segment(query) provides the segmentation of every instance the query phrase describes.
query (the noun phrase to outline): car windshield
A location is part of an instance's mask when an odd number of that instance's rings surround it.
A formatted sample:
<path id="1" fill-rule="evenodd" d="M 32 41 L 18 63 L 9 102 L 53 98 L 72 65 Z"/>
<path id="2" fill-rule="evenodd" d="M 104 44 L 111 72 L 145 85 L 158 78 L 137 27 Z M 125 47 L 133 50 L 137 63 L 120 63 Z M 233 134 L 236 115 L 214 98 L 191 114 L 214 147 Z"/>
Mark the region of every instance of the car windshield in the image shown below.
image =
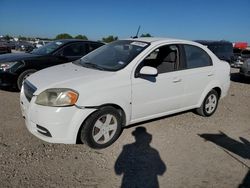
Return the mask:
<path id="1" fill-rule="evenodd" d="M 132 40 L 119 40 L 121 41 L 116 41 L 109 44 L 103 46 L 81 58 L 77 63 L 85 67 L 103 70 L 112 71 L 116 71 L 120 70 L 130 63 L 134 58 L 146 48 L 148 47 L 149 43 L 136 41 Z"/>
<path id="2" fill-rule="evenodd" d="M 64 44 L 65 44 L 65 41 L 54 41 L 56 42 L 51 42 L 39 48 L 35 49 L 31 52 L 32 54 L 41 55 L 45 55 L 49 54 L 57 49 Z"/>

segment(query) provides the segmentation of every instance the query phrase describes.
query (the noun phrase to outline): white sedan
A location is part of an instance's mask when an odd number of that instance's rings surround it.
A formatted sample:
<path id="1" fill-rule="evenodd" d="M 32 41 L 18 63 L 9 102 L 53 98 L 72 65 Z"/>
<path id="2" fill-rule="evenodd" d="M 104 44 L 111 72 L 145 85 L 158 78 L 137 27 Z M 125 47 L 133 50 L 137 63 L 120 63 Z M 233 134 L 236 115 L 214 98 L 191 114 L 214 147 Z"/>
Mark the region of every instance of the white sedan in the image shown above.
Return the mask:
<path id="1" fill-rule="evenodd" d="M 216 110 L 219 100 L 227 94 L 230 84 L 230 67 L 228 63 L 220 60 L 206 47 L 194 42 L 174 39 L 160 38 L 138 38 L 115 41 L 96 50 L 74 62 L 47 68 L 28 77 L 24 83 L 20 96 L 21 108 L 28 130 L 37 137 L 48 142 L 73 144 L 79 141 L 88 145 L 93 148 L 103 148 L 112 144 L 119 136 L 123 127 L 135 123 L 187 110 L 194 109 L 202 116 L 211 116 Z"/>

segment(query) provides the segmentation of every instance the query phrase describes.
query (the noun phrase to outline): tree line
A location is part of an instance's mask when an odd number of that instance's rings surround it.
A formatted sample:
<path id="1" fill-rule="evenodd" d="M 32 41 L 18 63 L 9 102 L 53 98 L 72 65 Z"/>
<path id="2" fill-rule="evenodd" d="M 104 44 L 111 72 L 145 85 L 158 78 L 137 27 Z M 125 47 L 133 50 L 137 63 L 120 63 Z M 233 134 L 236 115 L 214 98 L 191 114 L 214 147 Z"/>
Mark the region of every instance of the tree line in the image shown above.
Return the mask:
<path id="1" fill-rule="evenodd" d="M 113 41 L 118 40 L 118 37 L 116 36 L 110 35 L 106 37 L 103 37 L 101 41 L 107 43 L 109 43 Z M 70 34 L 66 33 L 63 33 L 58 35 L 57 34 L 56 39 L 71 39 L 73 38 Z M 88 38 L 84 35 L 78 35 L 74 37 L 74 38 L 79 39 L 88 40 Z M 152 37 L 151 34 L 147 33 L 145 34 L 141 34 L 140 38 L 141 37 Z"/>
<path id="2" fill-rule="evenodd" d="M 58 34 L 54 39 L 44 38 L 37 38 L 35 39 L 46 40 L 51 40 L 68 39 L 73 39 L 73 38 L 77 39 L 88 40 L 88 37 L 84 35 L 82 35 L 80 34 L 73 37 L 73 36 L 67 33 L 60 33 L 62 34 Z M 106 37 L 103 37 L 101 41 L 107 43 L 109 43 L 113 41 L 118 40 L 118 37 L 116 36 L 110 35 Z M 20 40 L 32 40 L 35 38 L 20 36 L 16 37 Z M 9 35 L 6 35 L 2 37 L 6 40 L 9 40 L 13 38 L 13 37 Z M 141 34 L 140 37 L 152 37 L 151 34 L 147 33 L 145 34 Z"/>

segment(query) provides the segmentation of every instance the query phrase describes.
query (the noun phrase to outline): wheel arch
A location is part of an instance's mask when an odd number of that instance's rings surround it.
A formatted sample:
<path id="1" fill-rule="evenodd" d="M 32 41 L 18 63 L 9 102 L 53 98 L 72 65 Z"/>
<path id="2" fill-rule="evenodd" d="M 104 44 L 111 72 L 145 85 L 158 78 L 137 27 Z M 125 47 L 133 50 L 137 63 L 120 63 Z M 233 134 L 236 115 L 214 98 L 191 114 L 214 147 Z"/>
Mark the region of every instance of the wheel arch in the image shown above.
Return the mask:
<path id="1" fill-rule="evenodd" d="M 218 95 L 218 99 L 220 99 L 222 90 L 221 89 L 220 87 L 215 87 L 211 89 L 212 91 L 212 89 L 216 91 Z"/>
<path id="2" fill-rule="evenodd" d="M 210 91 L 214 89 L 218 94 L 218 99 L 220 99 L 222 91 L 222 89 L 219 85 L 218 83 L 215 83 L 211 84 L 207 87 L 206 88 L 203 92 L 201 96 L 198 104 L 197 107 L 200 107 L 202 104 L 205 98 Z"/>
<path id="3" fill-rule="evenodd" d="M 126 117 L 127 119 L 126 114 L 123 108 L 120 106 L 116 104 L 112 103 L 108 103 L 104 104 L 98 107 L 98 109 L 102 108 L 103 107 L 110 106 L 116 109 L 116 111 L 117 109 L 122 118 L 122 127 L 124 127 L 125 126 L 127 121 L 126 119 Z"/>
<path id="4" fill-rule="evenodd" d="M 122 118 L 122 127 L 126 126 L 126 121 L 127 123 L 126 117 L 127 119 L 126 114 L 123 108 L 120 106 L 116 104 L 112 103 L 107 103 L 97 106 L 89 106 L 84 108 L 88 108 L 97 109 L 95 110 L 86 117 L 83 121 L 81 125 L 78 129 L 76 138 L 76 142 L 77 144 L 82 143 L 80 138 L 80 134 L 82 127 L 88 118 L 94 113 L 98 110 L 99 110 L 104 107 L 112 107 L 116 109 L 118 111 Z"/>

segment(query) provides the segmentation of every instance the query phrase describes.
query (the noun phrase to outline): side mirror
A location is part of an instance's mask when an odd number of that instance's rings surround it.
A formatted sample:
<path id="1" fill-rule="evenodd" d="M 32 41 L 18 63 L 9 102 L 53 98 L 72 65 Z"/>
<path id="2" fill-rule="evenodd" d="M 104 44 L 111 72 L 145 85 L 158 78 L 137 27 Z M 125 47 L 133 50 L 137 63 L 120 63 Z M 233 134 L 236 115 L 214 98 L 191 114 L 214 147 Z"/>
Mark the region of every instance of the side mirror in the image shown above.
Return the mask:
<path id="1" fill-rule="evenodd" d="M 140 75 L 145 76 L 157 76 L 158 74 L 158 70 L 156 68 L 148 66 L 143 66 L 145 67 L 142 67 L 140 71 Z"/>

